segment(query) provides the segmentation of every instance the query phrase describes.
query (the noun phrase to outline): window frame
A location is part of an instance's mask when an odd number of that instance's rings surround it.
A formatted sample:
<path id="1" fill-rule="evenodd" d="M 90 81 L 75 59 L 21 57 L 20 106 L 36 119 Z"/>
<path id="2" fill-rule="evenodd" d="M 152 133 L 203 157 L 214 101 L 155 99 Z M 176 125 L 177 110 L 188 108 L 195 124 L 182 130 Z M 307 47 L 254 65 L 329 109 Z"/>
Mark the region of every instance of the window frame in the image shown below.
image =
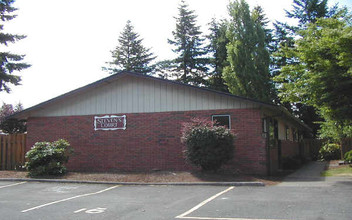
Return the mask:
<path id="1" fill-rule="evenodd" d="M 228 120 L 229 124 L 228 122 L 229 126 L 228 129 L 231 129 L 232 125 L 231 124 L 231 115 L 227 114 L 223 114 L 219 115 L 212 115 L 212 121 L 214 124 L 214 117 L 228 117 Z"/>

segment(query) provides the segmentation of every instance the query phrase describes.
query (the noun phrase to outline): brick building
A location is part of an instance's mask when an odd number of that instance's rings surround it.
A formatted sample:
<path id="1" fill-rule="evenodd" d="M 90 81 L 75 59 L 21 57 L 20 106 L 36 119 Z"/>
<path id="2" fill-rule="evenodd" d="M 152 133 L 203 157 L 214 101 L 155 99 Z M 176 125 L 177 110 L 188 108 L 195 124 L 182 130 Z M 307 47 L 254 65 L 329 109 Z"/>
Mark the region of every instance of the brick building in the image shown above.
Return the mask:
<path id="1" fill-rule="evenodd" d="M 27 120 L 27 151 L 37 141 L 52 141 L 62 138 L 68 139 L 75 151 L 68 164 L 69 170 L 84 171 L 137 171 L 164 170 L 186 170 L 195 169 L 185 162 L 182 152 L 184 148 L 180 140 L 182 123 L 196 117 L 220 121 L 230 127 L 236 135 L 234 159 L 225 167 L 247 173 L 266 175 L 274 172 L 279 168 L 281 158 L 288 156 L 294 156 L 300 154 L 299 140 L 304 132 L 310 131 L 308 127 L 285 110 L 275 105 L 216 91 L 158 78 L 127 72 L 121 72 L 37 105 L 16 114 L 12 117 Z"/>

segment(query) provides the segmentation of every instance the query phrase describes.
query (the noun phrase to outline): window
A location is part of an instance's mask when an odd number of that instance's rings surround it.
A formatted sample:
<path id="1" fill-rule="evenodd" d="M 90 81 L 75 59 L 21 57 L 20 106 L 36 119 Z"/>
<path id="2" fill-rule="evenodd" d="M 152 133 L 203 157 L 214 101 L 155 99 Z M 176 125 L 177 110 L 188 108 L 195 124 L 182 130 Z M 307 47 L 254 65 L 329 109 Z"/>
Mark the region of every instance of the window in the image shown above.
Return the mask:
<path id="1" fill-rule="evenodd" d="M 231 129 L 231 124 L 230 115 L 213 115 L 212 117 L 212 121 L 215 122 L 216 125 L 223 126 L 227 127 L 227 128 Z"/>
<path id="2" fill-rule="evenodd" d="M 297 142 L 298 140 L 298 133 L 296 129 L 293 129 L 292 134 L 293 132 L 293 141 Z"/>
<path id="3" fill-rule="evenodd" d="M 262 121 L 262 129 L 265 134 L 267 131 L 267 121 L 268 119 L 267 118 L 263 118 Z"/>
<path id="4" fill-rule="evenodd" d="M 286 126 L 286 133 L 285 137 L 286 135 L 285 139 L 288 140 L 290 139 L 290 130 L 288 126 Z"/>

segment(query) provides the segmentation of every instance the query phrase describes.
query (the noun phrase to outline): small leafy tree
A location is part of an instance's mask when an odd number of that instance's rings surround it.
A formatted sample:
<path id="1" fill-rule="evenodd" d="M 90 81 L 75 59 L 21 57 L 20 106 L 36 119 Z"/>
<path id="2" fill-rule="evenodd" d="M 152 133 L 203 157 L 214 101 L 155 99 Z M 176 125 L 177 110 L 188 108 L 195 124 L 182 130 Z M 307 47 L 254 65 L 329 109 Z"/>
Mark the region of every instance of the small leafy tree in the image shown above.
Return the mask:
<path id="1" fill-rule="evenodd" d="M 200 167 L 205 171 L 216 171 L 224 164 L 233 158 L 234 150 L 234 135 L 230 131 L 230 130 L 222 126 L 215 126 L 214 122 L 206 120 L 198 119 L 192 119 L 190 123 L 186 123 L 183 125 L 181 141 L 186 145 L 186 149 L 184 152 L 186 159 L 192 164 L 196 166 Z"/>
<path id="2" fill-rule="evenodd" d="M 322 160 L 336 160 L 340 159 L 341 156 L 340 147 L 338 144 L 332 143 L 325 143 L 323 147 L 319 150 L 319 158 Z"/>
<path id="3" fill-rule="evenodd" d="M 228 24 L 227 35 L 229 42 L 227 45 L 227 57 L 228 65 L 223 68 L 223 78 L 230 92 L 233 94 L 252 98 L 266 102 L 271 102 L 275 99 L 274 90 L 274 86 L 271 80 L 269 71 L 270 59 L 268 48 L 268 34 L 265 29 L 265 17 L 261 9 L 259 7 L 251 13 L 249 7 L 245 0 L 237 0 L 229 4 L 228 8 L 231 19 Z"/>
<path id="4" fill-rule="evenodd" d="M 62 175 L 66 173 L 66 167 L 63 165 L 68 162 L 69 158 L 69 154 L 72 153 L 72 148 L 70 148 L 69 142 L 63 139 L 60 139 L 54 142 L 39 142 L 35 143 L 33 147 L 26 153 L 26 157 L 29 161 L 25 163 L 25 167 L 29 172 L 29 176 L 55 175 Z"/>
<path id="5" fill-rule="evenodd" d="M 22 133 L 26 132 L 26 120 L 20 120 L 13 118 L 6 118 L 9 116 L 17 112 L 23 111 L 23 107 L 21 103 L 17 104 L 15 107 L 11 104 L 9 104 L 3 103 L 2 107 L 0 109 L 0 130 L 5 133 L 11 134 L 16 133 Z"/>
<path id="6" fill-rule="evenodd" d="M 352 163 L 352 150 L 347 152 L 346 152 L 344 156 L 345 163 L 346 162 L 350 164 Z"/>

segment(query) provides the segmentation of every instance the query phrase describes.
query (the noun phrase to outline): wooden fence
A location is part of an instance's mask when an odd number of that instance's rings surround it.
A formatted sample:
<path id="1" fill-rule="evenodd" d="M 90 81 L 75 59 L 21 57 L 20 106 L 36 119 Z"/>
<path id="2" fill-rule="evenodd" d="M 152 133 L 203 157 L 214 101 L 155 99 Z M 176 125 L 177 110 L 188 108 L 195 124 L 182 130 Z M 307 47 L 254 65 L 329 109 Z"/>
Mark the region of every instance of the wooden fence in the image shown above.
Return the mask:
<path id="1" fill-rule="evenodd" d="M 352 138 L 346 138 L 342 140 L 341 146 L 341 150 L 342 157 L 343 159 L 344 154 L 347 152 L 352 150 Z"/>
<path id="2" fill-rule="evenodd" d="M 301 156 L 314 160 L 318 159 L 318 155 L 319 151 L 322 146 L 323 142 L 322 140 L 314 139 L 304 139 L 300 144 L 300 150 Z"/>
<path id="3" fill-rule="evenodd" d="M 9 135 L 0 135 L 0 170 L 12 170 L 19 169 L 24 165 L 25 161 L 25 154 L 26 138 L 26 134 L 13 134 Z"/>

